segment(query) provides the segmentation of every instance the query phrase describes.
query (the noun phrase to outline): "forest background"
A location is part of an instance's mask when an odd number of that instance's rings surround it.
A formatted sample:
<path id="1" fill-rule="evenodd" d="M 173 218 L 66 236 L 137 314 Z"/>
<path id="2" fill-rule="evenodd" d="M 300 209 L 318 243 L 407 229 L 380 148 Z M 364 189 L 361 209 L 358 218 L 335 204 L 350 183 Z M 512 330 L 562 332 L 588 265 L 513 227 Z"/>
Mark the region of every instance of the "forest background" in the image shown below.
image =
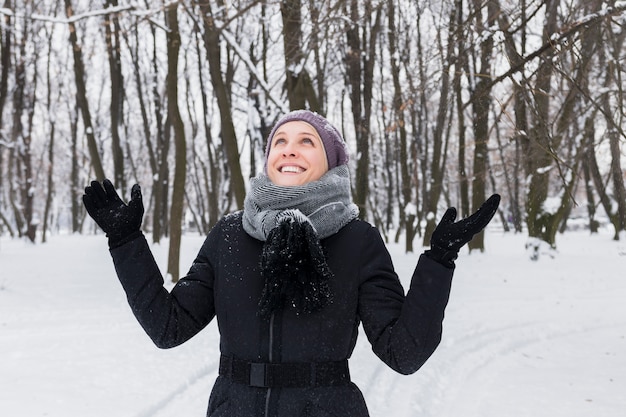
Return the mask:
<path id="1" fill-rule="evenodd" d="M 587 227 L 593 234 L 604 221 L 614 229 L 616 241 L 626 229 L 625 151 L 626 147 L 624 96 L 626 2 L 592 0 L 404 0 L 163 1 L 3 0 L 0 12 L 0 233 L 44 243 L 50 233 L 94 233 L 97 227 L 88 218 L 80 200 L 85 186 L 93 179 L 111 178 L 125 201 L 134 182 L 142 184 L 146 214 L 143 227 L 155 242 L 169 239 L 168 273 L 174 281 L 179 278 L 180 241 L 185 232 L 206 233 L 222 215 L 242 208 L 248 178 L 262 172 L 265 140 L 274 122 L 288 110 L 307 108 L 324 115 L 341 130 L 350 148 L 353 195 L 363 217 L 376 225 L 388 241 L 403 239 L 406 251 L 413 251 L 416 239 L 426 243 L 444 208 L 454 206 L 466 217 L 494 191 L 503 196 L 498 216 L 505 230 L 528 235 L 526 248 L 533 260 L 557 247 L 557 235 L 573 227 Z M 470 250 L 485 250 L 483 234 L 470 242 Z"/>

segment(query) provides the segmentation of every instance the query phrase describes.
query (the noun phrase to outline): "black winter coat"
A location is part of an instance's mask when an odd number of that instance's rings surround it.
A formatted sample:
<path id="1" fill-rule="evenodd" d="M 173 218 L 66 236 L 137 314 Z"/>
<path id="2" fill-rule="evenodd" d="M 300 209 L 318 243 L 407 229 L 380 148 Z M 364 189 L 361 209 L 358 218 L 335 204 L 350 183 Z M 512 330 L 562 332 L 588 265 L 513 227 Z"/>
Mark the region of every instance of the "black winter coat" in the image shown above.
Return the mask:
<path id="1" fill-rule="evenodd" d="M 169 294 L 163 286 L 164 281 L 143 236 L 111 251 L 117 273 L 135 316 L 156 345 L 162 348 L 174 347 L 190 339 L 217 316 L 222 354 L 253 362 L 324 362 L 345 360 L 352 355 L 360 322 L 376 355 L 397 372 L 409 374 L 418 370 L 432 354 L 441 340 L 442 322 L 449 295 L 453 271 L 421 255 L 406 297 L 393 267 L 391 258 L 377 229 L 362 220 L 354 220 L 334 235 L 321 241 L 334 277 L 330 284 L 334 301 L 322 310 L 308 315 L 297 315 L 289 306 L 271 320 L 263 320 L 258 314 L 258 305 L 264 283 L 260 279 L 259 264 L 263 243 L 249 236 L 242 228 L 242 214 L 238 212 L 221 220 L 209 234 L 187 275 L 178 282 Z M 352 382 L 341 386 L 300 388 L 257 388 L 234 382 L 219 375 L 211 394 L 207 416 L 250 417 L 367 417 L 368 413 L 361 391 Z"/>

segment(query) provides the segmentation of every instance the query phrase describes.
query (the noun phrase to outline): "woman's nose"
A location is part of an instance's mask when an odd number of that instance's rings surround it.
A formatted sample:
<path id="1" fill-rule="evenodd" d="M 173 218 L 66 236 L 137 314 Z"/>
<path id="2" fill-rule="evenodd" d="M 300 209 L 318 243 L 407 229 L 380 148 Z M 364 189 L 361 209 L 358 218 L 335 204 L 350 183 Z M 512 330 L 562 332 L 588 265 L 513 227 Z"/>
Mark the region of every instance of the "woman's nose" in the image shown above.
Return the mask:
<path id="1" fill-rule="evenodd" d="M 297 154 L 297 150 L 296 148 L 292 143 L 288 144 L 283 148 L 283 156 L 290 157 L 295 157 Z"/>

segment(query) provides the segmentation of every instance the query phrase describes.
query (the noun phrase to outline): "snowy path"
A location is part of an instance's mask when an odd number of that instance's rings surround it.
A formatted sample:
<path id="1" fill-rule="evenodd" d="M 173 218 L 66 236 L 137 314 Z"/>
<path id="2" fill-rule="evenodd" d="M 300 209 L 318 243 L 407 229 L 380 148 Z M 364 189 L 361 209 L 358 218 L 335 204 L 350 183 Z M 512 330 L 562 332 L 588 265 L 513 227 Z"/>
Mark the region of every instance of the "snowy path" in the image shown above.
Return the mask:
<path id="1" fill-rule="evenodd" d="M 506 415 L 520 417 L 621 417 L 626 409 L 626 261 L 623 244 L 612 242 L 606 235 L 590 237 L 584 233 L 567 235 L 559 242 L 559 257 L 530 263 L 523 253 L 523 236 L 491 234 L 487 237 L 488 254 L 461 255 L 445 320 L 443 342 L 431 359 L 415 376 L 398 376 L 375 358 L 362 332 L 350 365 L 353 379 L 362 389 L 373 417 L 492 417 Z M 2 238 L 0 242 L 0 416 L 35 416 L 144 417 L 203 416 L 217 370 L 218 336 L 215 323 L 182 347 L 165 351 L 155 348 L 132 317 L 114 273 L 103 236 L 54 237 L 50 244 L 35 246 Z M 417 255 L 404 255 L 399 247 L 389 246 L 406 287 Z M 198 237 L 185 238 L 183 269 L 189 265 L 203 239 Z M 155 247 L 157 259 L 164 260 L 167 247 Z"/>

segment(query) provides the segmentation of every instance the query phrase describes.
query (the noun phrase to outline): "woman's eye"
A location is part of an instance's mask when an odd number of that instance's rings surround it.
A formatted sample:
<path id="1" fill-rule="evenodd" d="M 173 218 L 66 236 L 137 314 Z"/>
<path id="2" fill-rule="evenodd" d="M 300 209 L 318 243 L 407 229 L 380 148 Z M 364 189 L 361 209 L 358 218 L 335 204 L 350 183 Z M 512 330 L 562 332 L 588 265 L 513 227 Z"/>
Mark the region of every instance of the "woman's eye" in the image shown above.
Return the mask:
<path id="1" fill-rule="evenodd" d="M 304 138 L 303 141 L 303 143 L 310 145 L 313 145 L 314 143 L 312 139 L 310 138 Z"/>
<path id="2" fill-rule="evenodd" d="M 285 139 L 281 138 L 278 138 L 274 140 L 274 144 L 275 146 L 280 144 L 284 144 L 286 142 Z"/>

